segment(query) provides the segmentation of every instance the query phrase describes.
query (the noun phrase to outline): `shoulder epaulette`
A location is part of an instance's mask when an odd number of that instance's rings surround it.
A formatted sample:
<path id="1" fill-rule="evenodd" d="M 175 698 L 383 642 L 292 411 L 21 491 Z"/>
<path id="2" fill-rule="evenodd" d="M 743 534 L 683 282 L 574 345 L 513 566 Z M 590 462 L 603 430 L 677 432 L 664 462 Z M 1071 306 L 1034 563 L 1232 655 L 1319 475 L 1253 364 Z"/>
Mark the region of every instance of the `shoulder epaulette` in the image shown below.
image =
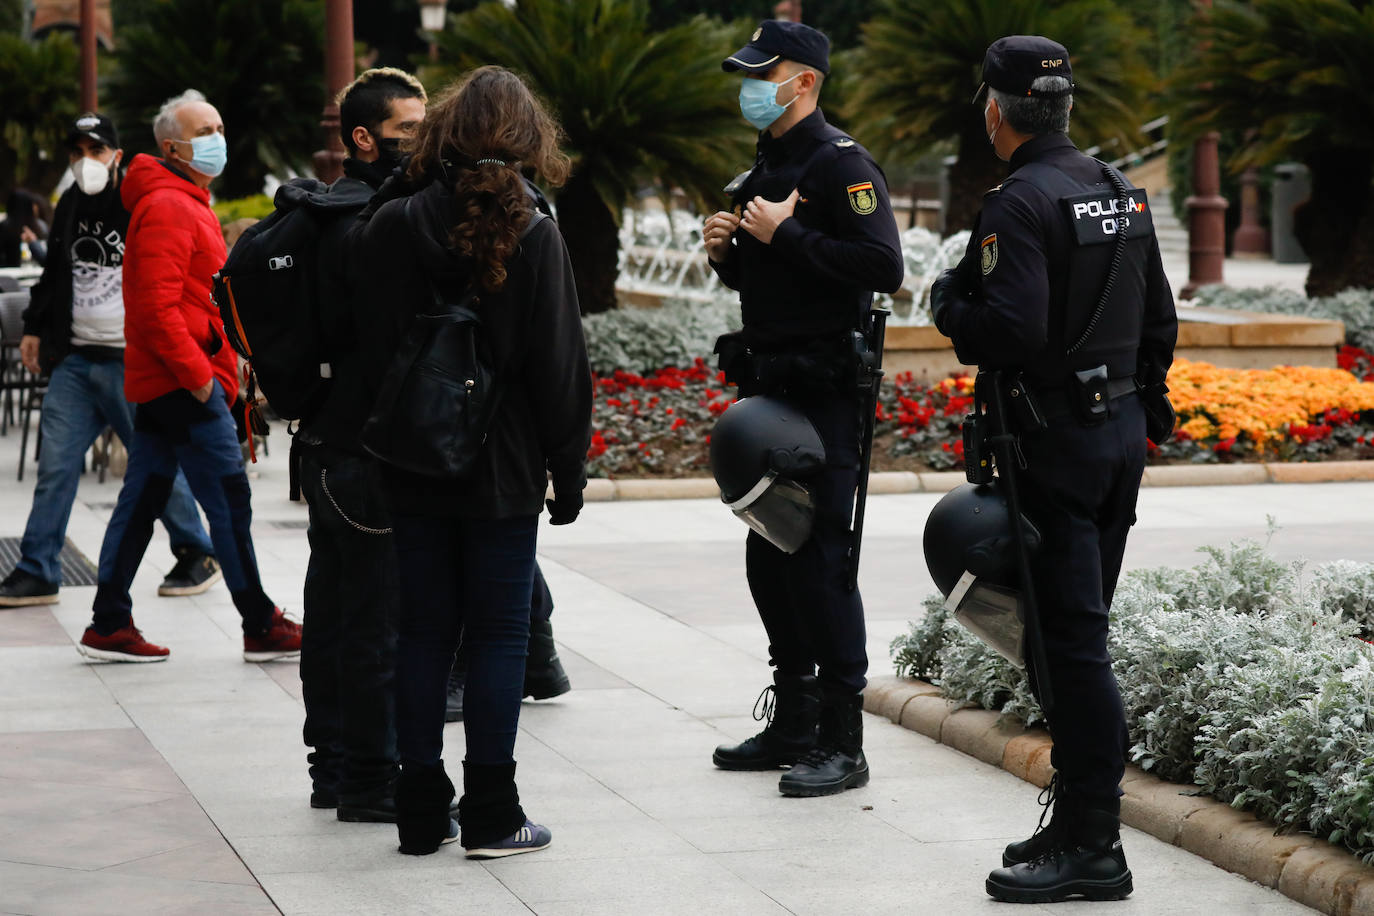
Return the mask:
<path id="1" fill-rule="evenodd" d="M 856 141 L 849 137 L 839 137 L 831 141 L 836 148 L 845 149 L 856 147 Z"/>

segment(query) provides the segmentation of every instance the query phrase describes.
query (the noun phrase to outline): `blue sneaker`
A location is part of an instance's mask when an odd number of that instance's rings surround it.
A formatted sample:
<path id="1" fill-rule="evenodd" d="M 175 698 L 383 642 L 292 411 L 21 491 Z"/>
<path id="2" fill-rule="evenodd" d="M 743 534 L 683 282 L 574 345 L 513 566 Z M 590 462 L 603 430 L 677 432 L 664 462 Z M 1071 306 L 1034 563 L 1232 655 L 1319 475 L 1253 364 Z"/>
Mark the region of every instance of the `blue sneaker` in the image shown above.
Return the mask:
<path id="1" fill-rule="evenodd" d="M 450 818 L 448 831 L 446 836 L 440 841 L 440 845 L 446 845 L 451 844 L 457 841 L 459 837 L 459 824 L 455 819 Z"/>
<path id="2" fill-rule="evenodd" d="M 536 851 L 547 848 L 551 842 L 551 833 L 548 828 L 535 824 L 527 819 L 524 825 L 512 835 L 496 842 L 482 846 L 466 848 L 466 857 L 470 859 L 492 859 Z"/>

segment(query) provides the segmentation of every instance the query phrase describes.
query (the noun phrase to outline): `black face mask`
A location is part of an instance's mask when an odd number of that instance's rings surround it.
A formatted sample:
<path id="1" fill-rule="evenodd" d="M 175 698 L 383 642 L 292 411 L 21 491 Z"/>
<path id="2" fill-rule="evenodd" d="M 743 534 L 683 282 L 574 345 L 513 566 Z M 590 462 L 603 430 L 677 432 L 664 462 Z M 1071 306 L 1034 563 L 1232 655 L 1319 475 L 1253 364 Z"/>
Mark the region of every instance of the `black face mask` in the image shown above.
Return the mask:
<path id="1" fill-rule="evenodd" d="M 379 164 L 384 164 L 394 167 L 400 164 L 402 157 L 400 148 L 402 143 L 402 138 L 390 137 L 392 138 L 378 138 L 377 142 L 379 157 Z"/>

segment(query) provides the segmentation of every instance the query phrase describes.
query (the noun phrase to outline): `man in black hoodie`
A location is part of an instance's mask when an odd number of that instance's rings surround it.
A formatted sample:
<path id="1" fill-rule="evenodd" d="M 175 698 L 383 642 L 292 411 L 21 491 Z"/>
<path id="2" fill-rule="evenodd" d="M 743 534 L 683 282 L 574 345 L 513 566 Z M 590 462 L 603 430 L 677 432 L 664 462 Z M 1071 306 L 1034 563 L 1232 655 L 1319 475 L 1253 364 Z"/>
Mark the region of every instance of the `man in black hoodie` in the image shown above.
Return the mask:
<path id="1" fill-rule="evenodd" d="M 34 375 L 51 374 L 41 414 L 42 447 L 35 493 L 16 566 L 0 584 L 0 608 L 57 603 L 62 574 L 60 556 L 87 449 L 108 425 L 126 445 L 132 440 L 134 411 L 124 392 L 124 305 L 121 266 L 130 216 L 119 197 L 121 150 L 115 125 L 106 117 L 89 112 L 74 120 L 66 140 L 74 183 L 60 198 L 55 212 L 48 260 L 22 319 L 21 360 Z M 169 533 L 176 564 L 157 591 L 164 596 L 194 595 L 208 590 L 222 575 L 183 474 L 179 471 L 161 518 Z"/>
<path id="2" fill-rule="evenodd" d="M 343 238 L 358 213 L 400 162 L 399 145 L 414 135 L 425 114 L 426 93 L 415 77 L 394 68 L 364 71 L 339 97 L 341 138 L 348 152 L 342 177 L 331 185 L 320 237 L 320 320 L 330 358 L 331 389 L 319 411 L 304 419 L 293 443 L 293 461 L 299 460 L 301 490 L 309 506 L 311 556 L 306 574 L 301 674 L 306 715 L 303 736 L 310 752 L 311 807 L 336 809 L 341 821 L 392 822 L 395 818 L 393 791 L 397 772 L 393 696 L 398 588 L 390 526 L 382 501 L 375 463 L 361 446 L 361 432 L 372 398 L 359 365 L 359 348 L 351 317 L 352 297 L 344 279 Z M 355 207 L 340 206 L 340 196 Z"/>

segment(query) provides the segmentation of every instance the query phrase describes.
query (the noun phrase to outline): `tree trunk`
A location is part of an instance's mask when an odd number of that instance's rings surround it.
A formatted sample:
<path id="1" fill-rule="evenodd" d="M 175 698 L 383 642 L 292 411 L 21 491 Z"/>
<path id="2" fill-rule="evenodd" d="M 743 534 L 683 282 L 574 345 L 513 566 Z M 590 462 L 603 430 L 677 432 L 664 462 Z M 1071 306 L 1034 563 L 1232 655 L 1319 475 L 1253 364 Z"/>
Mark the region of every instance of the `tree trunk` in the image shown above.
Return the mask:
<path id="1" fill-rule="evenodd" d="M 985 193 L 1004 179 L 1008 173 L 1008 166 L 997 157 L 983 132 L 982 121 L 979 117 L 977 123 L 964 132 L 959 141 L 958 158 L 949 171 L 949 205 L 945 219 L 945 234 L 950 234 L 972 228 L 975 218 L 981 209 Z"/>
<path id="2" fill-rule="evenodd" d="M 1332 150 L 1309 158 L 1306 163 L 1311 171 L 1312 193 L 1308 202 L 1297 208 L 1294 219 L 1294 232 L 1311 262 L 1305 289 L 1309 296 L 1328 296 L 1350 287 L 1374 288 L 1374 189 L 1371 185 L 1374 167 L 1367 154 L 1349 150 Z"/>
<path id="3" fill-rule="evenodd" d="M 584 314 L 608 311 L 617 306 L 615 286 L 619 268 L 619 226 L 591 182 L 575 174 L 556 196 L 558 221 L 569 253 L 581 309 Z"/>

